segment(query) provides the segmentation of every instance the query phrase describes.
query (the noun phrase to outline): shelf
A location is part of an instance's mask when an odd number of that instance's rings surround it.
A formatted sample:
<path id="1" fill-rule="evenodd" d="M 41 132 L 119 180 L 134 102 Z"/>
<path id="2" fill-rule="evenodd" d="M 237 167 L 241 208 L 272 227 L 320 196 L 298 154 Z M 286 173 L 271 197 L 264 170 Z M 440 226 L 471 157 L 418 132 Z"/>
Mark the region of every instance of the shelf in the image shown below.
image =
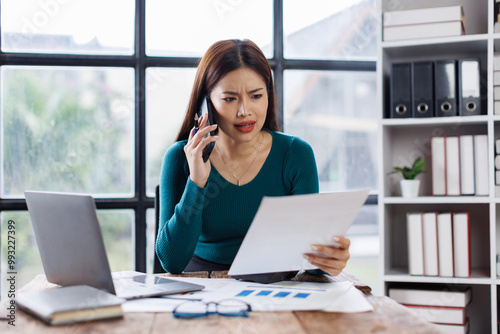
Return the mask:
<path id="1" fill-rule="evenodd" d="M 442 117 L 415 118 L 402 118 L 396 119 L 390 118 L 386 118 L 382 120 L 382 126 L 412 126 L 425 125 L 454 124 L 452 125 L 460 124 L 464 124 L 487 123 L 489 116 L 485 115 L 480 115 L 476 116 L 464 116 Z M 492 119 L 500 121 L 500 116 L 497 116 Z"/>
<path id="2" fill-rule="evenodd" d="M 500 279 L 493 279 L 489 277 L 487 271 L 473 271 L 471 277 L 467 278 L 457 277 L 447 277 L 425 276 L 412 276 L 408 274 L 406 270 L 400 269 L 394 269 L 384 276 L 384 280 L 388 282 L 399 282 L 432 283 L 455 284 L 491 284 L 494 282 L 498 282 L 500 285 Z"/>
<path id="3" fill-rule="evenodd" d="M 454 197 L 450 196 L 446 197 L 430 196 L 422 196 L 414 198 L 406 198 L 395 196 L 389 196 L 382 199 L 383 203 L 388 204 L 406 204 L 404 205 L 413 204 L 479 204 L 486 204 L 490 203 L 490 197 L 484 196 L 460 196 Z M 500 198 L 496 199 L 500 202 Z"/>
<path id="4" fill-rule="evenodd" d="M 469 43 L 488 41 L 488 34 L 469 34 L 471 35 L 466 35 L 447 37 L 438 37 L 422 39 L 412 39 L 397 41 L 383 41 L 381 44 L 382 48 L 386 49 L 391 48 L 401 48 L 419 46 L 423 46 L 427 47 L 428 45 L 439 46 L 441 45 L 444 46 L 451 44 Z M 500 38 L 500 34 L 497 34 L 499 39 Z"/>
<path id="5" fill-rule="evenodd" d="M 482 34 L 480 35 L 469 35 L 444 38 L 437 38 L 430 40 L 412 40 L 397 42 L 381 42 L 382 48 L 385 55 L 393 59 L 400 61 L 424 59 L 437 59 L 456 58 L 470 56 L 478 56 L 482 55 L 486 56 L 488 45 L 488 35 Z M 427 41 L 430 43 L 425 43 Z"/>
<path id="6" fill-rule="evenodd" d="M 378 0 L 381 11 L 388 11 L 446 6 L 463 5 L 466 35 L 459 36 L 379 42 L 377 68 L 380 141 L 379 201 L 380 235 L 382 269 L 381 276 L 386 289 L 399 286 L 414 288 L 436 285 L 446 288 L 455 285 L 467 286 L 473 290 L 473 299 L 468 308 L 471 333 L 500 333 L 500 276 L 496 276 L 496 258 L 500 248 L 500 197 L 495 197 L 494 186 L 496 171 L 493 162 L 496 155 L 494 150 L 495 140 L 500 139 L 500 114 L 494 115 L 494 56 L 500 55 L 500 33 L 493 33 L 495 0 L 424 0 L 420 1 L 402 0 L 395 4 L 390 0 Z M 469 58 L 480 58 L 481 109 L 484 115 L 396 119 L 388 117 L 391 104 L 390 83 L 392 64 L 409 62 Z M 488 135 L 488 156 L 483 163 L 488 164 L 489 196 L 432 196 L 432 174 L 428 173 L 420 175 L 420 197 L 404 198 L 400 196 L 400 175 L 389 175 L 394 166 L 408 166 L 418 155 L 426 161 L 426 170 L 430 171 L 432 164 L 432 138 L 438 136 Z M 470 215 L 470 259 L 472 267 L 472 277 L 467 278 L 457 277 L 409 276 L 408 246 L 407 242 L 408 228 L 406 221 L 408 212 L 456 212 L 467 211 Z M 379 37 L 383 33 L 379 28 Z"/>

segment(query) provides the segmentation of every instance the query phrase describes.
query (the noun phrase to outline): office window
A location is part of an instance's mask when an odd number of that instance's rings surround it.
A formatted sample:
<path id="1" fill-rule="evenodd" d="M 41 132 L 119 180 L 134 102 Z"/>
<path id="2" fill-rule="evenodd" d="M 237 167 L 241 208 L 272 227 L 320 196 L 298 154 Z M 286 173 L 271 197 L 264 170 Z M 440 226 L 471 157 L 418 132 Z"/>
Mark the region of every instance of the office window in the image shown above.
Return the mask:
<path id="1" fill-rule="evenodd" d="M 2 211 L 0 214 L 0 230 L 1 240 L 0 247 L 1 283 L 0 296 L 6 296 L 7 288 L 5 279 L 8 272 L 15 272 L 17 288 L 20 288 L 32 280 L 35 276 L 44 272 L 39 251 L 36 242 L 28 211 Z M 135 252 L 133 245 L 133 240 L 135 236 L 135 218 L 133 210 L 98 210 L 97 213 L 100 224 L 107 255 L 111 270 L 115 271 L 134 270 Z M 10 240 L 15 242 L 14 265 L 12 269 L 8 266 L 9 261 L 9 235 L 11 236 Z M 12 224 L 14 233 L 8 234 L 9 228 Z"/>
<path id="2" fill-rule="evenodd" d="M 297 70 L 287 70 L 284 74 L 284 128 L 285 132 L 296 135 L 306 140 L 314 149 L 319 174 L 321 191 L 334 191 L 350 189 L 371 188 L 372 192 L 376 192 L 377 188 L 376 166 L 377 162 L 376 148 L 377 140 L 377 118 L 374 109 L 374 103 L 376 96 L 376 77 L 374 72 L 317 71 Z"/>
<path id="3" fill-rule="evenodd" d="M 194 68 L 157 68 L 155 67 L 146 69 L 146 126 L 147 156 L 146 160 L 147 172 L 147 195 L 153 197 L 155 189 L 159 182 L 160 171 L 163 157 L 168 147 L 174 143 L 176 137 L 185 115 L 196 71 Z"/>
<path id="4" fill-rule="evenodd" d="M 161 0 L 147 0 L 146 5 L 146 53 L 150 56 L 195 57 L 201 57 L 212 43 L 219 40 L 235 38 L 252 40 L 262 48 L 268 58 L 272 58 L 273 52 L 272 44 L 273 38 L 273 0 L 237 1 L 223 1 L 219 0 L 211 1 L 202 0 L 173 2 Z"/>
<path id="5" fill-rule="evenodd" d="M 283 0 L 284 58 L 315 59 L 374 60 L 376 55 L 376 43 L 374 43 L 379 22 L 375 13 L 375 0 L 353 0 L 347 1 L 311 0 L 305 5 L 303 1 L 297 0 Z"/>
<path id="6" fill-rule="evenodd" d="M 29 189 L 93 193 L 97 198 L 96 204 L 99 212 L 106 212 L 101 221 L 109 251 L 112 270 L 133 269 L 143 272 L 151 268 L 154 240 L 154 190 L 159 181 L 161 162 L 166 149 L 173 143 L 186 109 L 199 57 L 217 40 L 232 38 L 250 38 L 262 48 L 272 67 L 275 80 L 279 124 L 285 132 L 301 136 L 313 145 L 320 169 L 322 191 L 364 185 L 372 188 L 363 222 L 354 225 L 364 227 L 376 225 L 376 181 L 369 176 L 376 164 L 368 165 L 373 159 L 372 123 L 375 113 L 374 107 L 375 36 L 372 32 L 374 0 L 319 1 L 299 2 L 295 0 L 216 1 L 106 0 L 63 0 L 0 0 L 1 11 L 0 30 L 1 41 L 0 66 L 0 214 L 4 221 L 12 217 L 29 226 L 23 191 Z M 27 251 L 37 250 L 28 227 L 18 227 L 28 236 Z M 30 274 L 42 272 L 31 260 L 24 268 L 34 268 Z M 325 134 L 324 146 L 318 142 L 316 132 Z M 358 121 L 355 130 L 350 125 L 354 118 Z M 0 238 L 5 238 L 5 229 L 0 229 Z M 1 257 L 1 267 L 5 269 L 5 258 Z M 358 228 L 353 233 L 364 237 Z M 117 226 L 104 221 L 116 221 Z"/>
<path id="7" fill-rule="evenodd" d="M 156 242 L 155 233 L 156 224 L 155 217 L 155 209 L 148 209 L 146 212 L 146 240 L 147 238 L 146 245 L 146 273 L 153 273 L 154 263 L 154 258 L 155 240 Z"/>
<path id="8" fill-rule="evenodd" d="M 2 197 L 12 198 L 23 197 L 24 190 L 44 190 L 91 193 L 97 196 L 130 196 L 133 192 L 134 103 L 134 74 L 132 69 L 113 68 L 3 66 L 1 72 L 2 85 L 1 118 L 2 129 L 1 138 L 3 159 L 0 178 Z"/>
<path id="9" fill-rule="evenodd" d="M 133 54 L 135 8 L 135 0 L 108 0 L 104 1 L 96 0 L 50 0 L 46 1 L 32 0 L 1 0 L 2 46 L 2 52 L 64 53 L 77 54 L 104 54 L 127 55 Z"/>

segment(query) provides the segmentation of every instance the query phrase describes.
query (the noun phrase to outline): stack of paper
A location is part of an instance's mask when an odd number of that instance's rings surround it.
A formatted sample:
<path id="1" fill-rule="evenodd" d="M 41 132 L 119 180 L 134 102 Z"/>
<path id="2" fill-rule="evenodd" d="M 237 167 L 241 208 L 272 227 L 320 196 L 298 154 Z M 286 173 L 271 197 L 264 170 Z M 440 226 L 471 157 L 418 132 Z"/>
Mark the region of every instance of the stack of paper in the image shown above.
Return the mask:
<path id="1" fill-rule="evenodd" d="M 455 6 L 450 6 L 393 11 L 387 11 L 383 13 L 383 41 L 405 40 L 408 39 L 456 36 L 465 34 L 464 14 L 462 4 Z"/>
<path id="2" fill-rule="evenodd" d="M 173 295 L 160 298 L 150 298 L 127 301 L 123 306 L 124 312 L 171 312 L 179 304 L 187 300 L 210 301 L 220 301 L 226 299 L 239 299 L 251 305 L 253 311 L 278 311 L 301 310 L 319 310 L 331 312 L 343 312 L 347 313 L 360 312 L 365 312 L 373 310 L 373 306 L 368 302 L 363 294 L 349 282 L 316 283 L 308 282 L 283 281 L 270 284 L 263 284 L 226 279 L 188 278 L 182 278 L 176 277 L 176 279 L 197 284 L 201 284 L 205 286 L 204 290 L 182 295 Z"/>
<path id="3" fill-rule="evenodd" d="M 471 288 L 465 289 L 450 290 L 447 286 L 440 289 L 415 289 L 393 288 L 389 288 L 389 297 L 406 306 L 428 321 L 437 325 L 445 333 L 469 333 L 469 319 L 467 315 L 467 306 L 470 302 L 472 298 L 472 292 Z"/>

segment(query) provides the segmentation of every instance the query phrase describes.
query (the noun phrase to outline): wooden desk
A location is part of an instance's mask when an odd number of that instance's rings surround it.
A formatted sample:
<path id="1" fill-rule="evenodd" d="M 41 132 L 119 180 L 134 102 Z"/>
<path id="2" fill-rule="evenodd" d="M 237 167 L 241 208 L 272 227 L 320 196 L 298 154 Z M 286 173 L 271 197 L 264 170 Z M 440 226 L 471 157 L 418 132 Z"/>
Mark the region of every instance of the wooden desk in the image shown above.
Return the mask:
<path id="1" fill-rule="evenodd" d="M 15 327 L 8 325 L 6 321 L 0 321 L 0 333 L 62 333 L 66 334 L 89 333 L 184 333 L 223 334 L 227 333 L 250 334 L 284 333 L 288 334 L 301 333 L 406 333 L 439 333 L 435 326 L 416 316 L 404 307 L 387 297 L 371 295 L 369 288 L 353 276 L 343 272 L 335 280 L 350 280 L 365 294 L 368 300 L 374 307 L 374 311 L 362 313 L 336 313 L 317 311 L 252 312 L 248 318 L 237 318 L 214 315 L 196 319 L 175 319 L 171 313 L 125 313 L 123 318 L 60 326 L 49 326 L 36 318 L 18 309 L 16 313 Z M 56 286 L 47 282 L 44 275 L 38 275 L 29 283 L 17 292 L 30 291 L 52 288 Z M 225 273 L 213 273 L 210 278 L 223 278 Z M 3 303 L 1 315 L 5 315 L 5 308 Z M 196 275 L 202 277 L 208 277 L 208 273 L 204 275 Z"/>

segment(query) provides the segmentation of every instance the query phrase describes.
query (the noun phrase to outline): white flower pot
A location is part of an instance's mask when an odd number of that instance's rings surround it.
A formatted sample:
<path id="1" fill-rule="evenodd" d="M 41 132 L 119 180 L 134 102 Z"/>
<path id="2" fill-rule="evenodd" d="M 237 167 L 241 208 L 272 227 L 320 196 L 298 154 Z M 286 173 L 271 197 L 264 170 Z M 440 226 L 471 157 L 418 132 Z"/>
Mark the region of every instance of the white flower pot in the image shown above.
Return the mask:
<path id="1" fill-rule="evenodd" d="M 401 180 L 400 183 L 402 196 L 407 198 L 410 197 L 417 197 L 419 192 L 420 180 Z"/>

